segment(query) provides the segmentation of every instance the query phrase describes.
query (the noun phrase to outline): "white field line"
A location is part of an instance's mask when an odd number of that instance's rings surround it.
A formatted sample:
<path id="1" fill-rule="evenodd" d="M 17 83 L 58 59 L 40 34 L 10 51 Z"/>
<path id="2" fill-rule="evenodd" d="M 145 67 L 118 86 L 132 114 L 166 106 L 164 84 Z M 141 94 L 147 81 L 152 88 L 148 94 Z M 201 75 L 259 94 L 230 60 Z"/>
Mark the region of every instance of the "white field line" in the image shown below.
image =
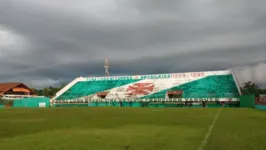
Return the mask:
<path id="1" fill-rule="evenodd" d="M 220 108 L 217 113 L 213 121 L 208 129 L 208 131 L 201 143 L 201 144 L 198 149 L 199 150 L 203 150 L 203 149 L 207 143 L 207 142 L 209 138 L 212 133 L 212 132 L 217 120 L 218 120 L 220 113 L 222 109 L 223 108 Z"/>

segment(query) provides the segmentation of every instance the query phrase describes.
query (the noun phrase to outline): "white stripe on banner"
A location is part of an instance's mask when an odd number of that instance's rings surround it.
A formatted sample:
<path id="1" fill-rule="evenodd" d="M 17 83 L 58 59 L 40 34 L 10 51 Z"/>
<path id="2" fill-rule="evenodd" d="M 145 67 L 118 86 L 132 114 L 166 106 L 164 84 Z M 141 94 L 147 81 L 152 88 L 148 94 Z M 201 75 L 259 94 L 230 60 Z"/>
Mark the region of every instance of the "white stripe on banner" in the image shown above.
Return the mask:
<path id="1" fill-rule="evenodd" d="M 67 103 L 65 102 L 74 103 L 83 103 L 91 101 L 102 102 L 112 102 L 125 101 L 130 102 L 128 101 L 139 102 L 203 102 L 201 101 L 210 102 L 237 102 L 240 100 L 237 98 L 203 98 L 194 98 L 196 99 L 191 98 L 187 98 L 171 99 L 102 99 L 84 98 L 77 98 L 79 99 L 60 100 L 56 100 L 56 102 L 62 102 Z"/>

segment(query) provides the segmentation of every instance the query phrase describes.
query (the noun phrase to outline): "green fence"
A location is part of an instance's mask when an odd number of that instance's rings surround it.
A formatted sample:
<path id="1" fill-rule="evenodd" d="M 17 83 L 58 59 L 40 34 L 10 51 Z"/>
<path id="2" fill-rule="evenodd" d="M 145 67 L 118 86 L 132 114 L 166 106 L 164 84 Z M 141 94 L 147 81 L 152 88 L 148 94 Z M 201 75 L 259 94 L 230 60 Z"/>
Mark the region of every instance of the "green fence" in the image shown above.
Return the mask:
<path id="1" fill-rule="evenodd" d="M 11 100 L 1 99 L 0 100 L 0 108 L 4 108 L 8 106 L 11 106 L 12 105 L 12 101 Z"/>
<path id="2" fill-rule="evenodd" d="M 58 104 L 59 103 L 55 104 L 54 103 L 53 107 L 88 107 L 88 104 L 86 103 L 78 104 L 68 103 L 64 103 Z"/>
<path id="3" fill-rule="evenodd" d="M 266 105 L 255 105 L 255 109 L 256 108 L 260 110 L 266 110 Z"/>
<path id="4" fill-rule="evenodd" d="M 11 106 L 16 107 L 28 107 L 32 108 L 41 107 L 49 107 L 50 105 L 50 99 L 46 97 L 36 97 L 34 98 L 26 98 L 13 100 L 13 105 Z"/>
<path id="5" fill-rule="evenodd" d="M 253 108 L 255 107 L 255 95 L 241 95 L 240 98 L 240 107 Z"/>

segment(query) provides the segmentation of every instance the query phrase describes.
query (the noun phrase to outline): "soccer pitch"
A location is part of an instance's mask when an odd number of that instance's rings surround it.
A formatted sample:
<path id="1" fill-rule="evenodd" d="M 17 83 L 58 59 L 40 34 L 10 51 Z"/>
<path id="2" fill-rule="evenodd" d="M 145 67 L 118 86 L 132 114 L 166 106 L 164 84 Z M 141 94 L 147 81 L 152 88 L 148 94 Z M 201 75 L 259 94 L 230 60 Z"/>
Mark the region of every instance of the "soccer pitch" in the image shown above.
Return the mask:
<path id="1" fill-rule="evenodd" d="M 201 150 L 266 150 L 266 112 L 253 109 L 235 108 L 222 108 L 218 109 L 204 108 L 195 109 L 183 108 L 111 108 L 106 107 L 102 108 L 54 108 L 32 109 L 0 109 L 0 149 L 3 150 L 97 150 Z"/>

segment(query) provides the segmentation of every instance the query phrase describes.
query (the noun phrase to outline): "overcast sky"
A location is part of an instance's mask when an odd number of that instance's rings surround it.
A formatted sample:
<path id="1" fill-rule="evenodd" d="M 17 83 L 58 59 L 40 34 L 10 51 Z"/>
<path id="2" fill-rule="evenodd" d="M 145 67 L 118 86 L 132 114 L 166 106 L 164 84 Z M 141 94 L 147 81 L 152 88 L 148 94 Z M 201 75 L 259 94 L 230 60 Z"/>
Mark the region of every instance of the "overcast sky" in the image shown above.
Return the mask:
<path id="1" fill-rule="evenodd" d="M 253 80 L 261 84 L 266 84 L 266 0 L 260 0 L 74 0 L 0 0 L 0 82 L 15 81 L 24 82 L 30 86 L 41 87 L 67 82 L 79 76 L 95 76 L 104 75 L 104 58 L 109 56 L 110 64 L 110 75 L 122 75 L 195 71 L 218 70 L 234 67 L 237 71 L 237 75 L 242 82 Z"/>

